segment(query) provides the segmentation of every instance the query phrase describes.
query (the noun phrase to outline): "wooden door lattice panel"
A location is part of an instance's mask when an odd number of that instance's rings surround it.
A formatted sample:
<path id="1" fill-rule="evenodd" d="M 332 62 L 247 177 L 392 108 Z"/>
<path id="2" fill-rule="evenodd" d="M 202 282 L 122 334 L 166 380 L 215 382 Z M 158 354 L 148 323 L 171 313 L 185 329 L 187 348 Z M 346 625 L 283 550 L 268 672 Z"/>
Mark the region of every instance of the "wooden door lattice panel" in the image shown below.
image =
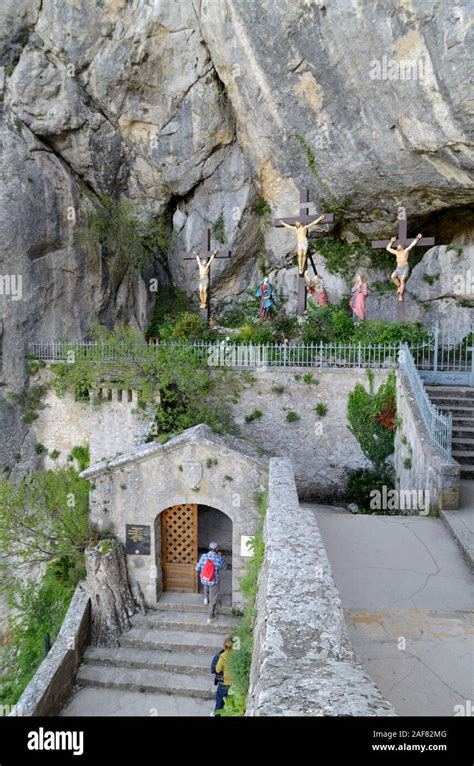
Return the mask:
<path id="1" fill-rule="evenodd" d="M 198 554 L 197 504 L 183 504 L 168 508 L 162 513 L 161 520 L 162 544 L 162 562 L 164 586 L 165 591 L 198 592 L 198 578 L 195 570 Z"/>

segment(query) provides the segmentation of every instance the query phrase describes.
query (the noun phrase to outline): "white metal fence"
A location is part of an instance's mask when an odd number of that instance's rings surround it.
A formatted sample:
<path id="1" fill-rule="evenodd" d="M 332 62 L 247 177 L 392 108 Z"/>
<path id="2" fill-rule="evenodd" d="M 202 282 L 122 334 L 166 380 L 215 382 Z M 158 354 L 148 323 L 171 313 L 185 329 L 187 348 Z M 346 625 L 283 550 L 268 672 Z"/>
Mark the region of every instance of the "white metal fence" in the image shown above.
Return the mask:
<path id="1" fill-rule="evenodd" d="M 280 367 L 333 368 L 356 367 L 386 368 L 397 366 L 398 358 L 399 344 L 333 343 L 295 344 L 237 344 L 224 341 L 216 343 L 205 342 L 177 343 L 152 341 L 147 345 L 156 349 L 180 349 L 185 350 L 211 366 L 242 367 Z M 32 358 L 49 363 L 58 362 L 73 362 L 79 358 L 112 362 L 123 358 L 123 351 L 118 345 L 99 342 L 78 341 L 74 342 L 58 341 L 41 342 L 35 341 L 30 345 L 30 354 Z"/>

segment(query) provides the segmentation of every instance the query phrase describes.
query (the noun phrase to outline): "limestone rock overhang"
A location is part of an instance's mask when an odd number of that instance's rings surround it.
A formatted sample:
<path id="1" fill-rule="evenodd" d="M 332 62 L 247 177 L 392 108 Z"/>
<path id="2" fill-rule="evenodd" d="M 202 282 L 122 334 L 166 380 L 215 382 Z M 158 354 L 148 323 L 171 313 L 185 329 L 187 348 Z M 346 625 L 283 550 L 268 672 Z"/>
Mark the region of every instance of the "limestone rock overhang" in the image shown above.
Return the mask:
<path id="1" fill-rule="evenodd" d="M 234 436 L 216 434 L 208 425 L 200 424 L 186 430 L 163 444 L 151 442 L 136 446 L 119 455 L 98 462 L 79 473 L 80 477 L 88 480 L 93 479 L 103 474 L 110 473 L 131 464 L 145 461 L 157 455 L 177 451 L 188 445 L 195 443 L 208 446 L 216 452 L 223 454 L 233 453 L 237 459 L 249 460 L 261 466 L 269 467 L 269 457 L 264 455 L 259 456 L 256 446 L 251 443 Z"/>

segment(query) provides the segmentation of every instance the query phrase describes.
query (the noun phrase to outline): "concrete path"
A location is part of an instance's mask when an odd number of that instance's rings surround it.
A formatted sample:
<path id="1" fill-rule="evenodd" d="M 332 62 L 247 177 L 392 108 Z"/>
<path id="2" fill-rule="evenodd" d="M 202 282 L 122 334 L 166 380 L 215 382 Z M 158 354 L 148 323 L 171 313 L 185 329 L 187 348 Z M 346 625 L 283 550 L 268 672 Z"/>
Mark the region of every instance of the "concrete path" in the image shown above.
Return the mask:
<path id="1" fill-rule="evenodd" d="M 474 591 L 472 574 L 462 555 L 441 519 L 425 517 L 351 515 L 315 505 L 304 504 L 315 511 L 321 533 L 327 549 L 335 581 L 340 592 L 356 654 L 383 694 L 394 706 L 399 715 L 454 716 L 455 706 L 474 699 L 474 628 L 473 621 Z"/>
<path id="2" fill-rule="evenodd" d="M 146 616 L 136 615 L 132 621 L 132 628 L 121 636 L 120 647 L 113 649 L 98 647 L 88 647 L 76 678 L 76 685 L 72 696 L 62 712 L 63 716 L 191 716 L 209 716 L 214 708 L 215 692 L 210 666 L 212 658 L 222 645 L 224 636 L 232 632 L 235 622 L 229 607 L 222 607 L 214 625 L 207 625 L 207 609 L 203 604 L 203 597 L 197 594 L 167 594 L 160 599 L 157 610 L 147 612 Z"/>

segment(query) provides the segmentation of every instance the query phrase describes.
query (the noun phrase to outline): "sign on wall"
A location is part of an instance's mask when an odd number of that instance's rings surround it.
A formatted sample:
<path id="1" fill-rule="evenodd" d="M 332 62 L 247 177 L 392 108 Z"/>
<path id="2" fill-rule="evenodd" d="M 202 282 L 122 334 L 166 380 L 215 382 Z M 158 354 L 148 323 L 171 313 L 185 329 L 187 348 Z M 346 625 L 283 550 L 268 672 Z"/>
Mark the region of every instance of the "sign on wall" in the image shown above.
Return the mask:
<path id="1" fill-rule="evenodd" d="M 253 557 L 253 550 L 250 543 L 254 540 L 253 536 L 241 535 L 241 550 L 240 555 L 243 557 Z"/>
<path id="2" fill-rule="evenodd" d="M 150 526 L 133 524 L 126 524 L 126 554 L 134 554 L 149 555 L 151 548 Z"/>

